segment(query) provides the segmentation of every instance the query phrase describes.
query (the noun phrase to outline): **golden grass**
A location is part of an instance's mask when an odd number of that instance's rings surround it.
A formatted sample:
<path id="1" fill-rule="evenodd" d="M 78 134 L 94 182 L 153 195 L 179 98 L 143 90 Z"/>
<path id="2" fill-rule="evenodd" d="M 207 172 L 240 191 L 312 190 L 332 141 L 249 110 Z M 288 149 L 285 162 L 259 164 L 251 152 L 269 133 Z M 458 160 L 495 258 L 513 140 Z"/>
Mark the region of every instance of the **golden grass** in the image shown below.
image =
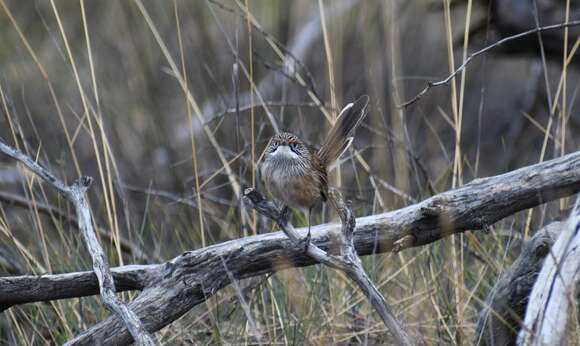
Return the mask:
<path id="1" fill-rule="evenodd" d="M 469 0 L 458 11 L 456 1 L 444 0 L 434 12 L 421 3 L 364 1 L 341 13 L 339 4 L 328 1 L 269 2 L 243 1 L 190 3 L 177 0 L 163 4 L 136 0 L 131 4 L 52 1 L 35 9 L 47 23 L 31 25 L 37 14 L 24 14 L 14 2 L 0 0 L 2 34 L 20 46 L 9 54 L 23 65 L 7 63 L 7 78 L 0 74 L 1 134 L 48 166 L 58 175 L 71 180 L 82 174 L 99 176 L 90 193 L 96 223 L 113 233 L 113 242 L 104 244 L 111 265 L 136 263 L 121 248 L 120 239 L 124 237 L 153 255 L 170 259 L 185 250 L 207 246 L 233 237 L 270 231 L 271 225 L 241 209 L 239 197 L 243 186 L 258 186 L 257 169 L 270 135 L 285 128 L 302 133 L 309 143 L 317 144 L 343 104 L 362 93 L 371 94 L 372 106 L 367 125 L 358 131 L 354 149 L 339 163 L 338 179 L 359 216 L 403 207 L 436 192 L 458 187 L 480 174 L 500 173 L 522 163 L 564 154 L 577 148 L 575 117 L 577 73 L 572 67 L 580 39 L 565 45 L 561 66 L 542 62 L 560 75 L 546 76 L 556 91 L 548 96 L 553 102 L 519 112 L 518 119 L 534 129 L 523 134 L 535 145 L 508 157 L 501 152 L 501 142 L 516 149 L 517 138 L 499 138 L 498 131 L 482 135 L 495 145 L 476 163 L 473 137 L 482 79 L 475 63 L 452 80 L 449 89 L 434 90 L 411 109 L 395 107 L 415 91 L 425 76 L 444 76 L 457 68 L 456 59 L 466 60 L 476 40 L 469 35 L 480 7 Z M 252 317 L 265 345 L 386 343 L 384 326 L 364 296 L 340 274 L 318 266 L 284 271 L 266 279 L 239 281 L 250 315 L 241 307 L 237 292 L 230 286 L 156 334 L 162 344 L 256 344 L 248 318 Z M 427 344 L 468 344 L 475 330 L 475 322 L 490 288 L 517 256 L 522 233 L 525 237 L 568 207 L 567 198 L 540 210 L 523 212 L 494 225 L 488 234 L 468 232 L 432 245 L 363 259 L 365 268 L 414 335 Z M 28 273 L 66 272 L 90 269 L 90 260 L 73 226 L 55 216 L 44 216 L 36 209 L 36 203 L 48 203 L 70 212 L 70 206 L 31 176 L 23 173 L 24 180 L 12 187 L 34 202 L 28 211 L 0 204 L 0 239 Z M 40 344 L 61 343 L 108 316 L 97 297 L 12 307 L 0 319 L 0 343 Z M 314 18 L 319 34 L 303 59 L 310 72 L 297 65 L 285 49 Z M 232 79 L 241 92 L 249 92 L 249 104 L 241 104 L 238 114 L 220 116 L 219 122 L 208 123 L 221 109 L 233 109 Z M 512 67 L 490 58 L 491 72 L 485 87 L 490 95 L 505 82 L 500 76 Z M 152 193 L 132 194 L 122 184 L 142 186 L 144 191 L 158 189 L 190 202 L 190 206 L 168 201 Z M 275 93 L 260 88 L 260 83 L 270 72 L 285 80 Z M 280 108 L 285 117 L 275 114 L 270 102 L 291 103 L 305 100 L 316 107 Z M 572 318 L 570 344 L 577 345 L 580 323 Z M 117 78 L 106 68 L 117 65 L 133 73 Z M 502 99 L 487 102 L 485 116 L 491 121 L 490 103 L 505 111 Z M 313 223 L 329 222 L 327 214 L 315 213 Z M 22 86 L 22 94 L 38 98 L 19 101 L 14 95 Z M 294 215 L 293 222 L 304 225 L 307 221 L 303 215 Z M 271 71 L 284 70 L 294 65 L 291 77 Z M 316 87 L 309 85 L 309 72 L 316 77 Z M 523 86 L 529 80 L 513 72 Z M 179 139 L 178 130 L 185 129 L 185 142 Z M 565 22 L 572 14 L 567 0 Z M 463 47 L 454 47 L 459 32 Z M 510 98 L 520 95 L 508 89 Z M 130 301 L 135 292 L 122 297 Z M 168 65 L 169 75 L 160 73 Z M 237 76 L 231 74 L 237 62 Z"/>

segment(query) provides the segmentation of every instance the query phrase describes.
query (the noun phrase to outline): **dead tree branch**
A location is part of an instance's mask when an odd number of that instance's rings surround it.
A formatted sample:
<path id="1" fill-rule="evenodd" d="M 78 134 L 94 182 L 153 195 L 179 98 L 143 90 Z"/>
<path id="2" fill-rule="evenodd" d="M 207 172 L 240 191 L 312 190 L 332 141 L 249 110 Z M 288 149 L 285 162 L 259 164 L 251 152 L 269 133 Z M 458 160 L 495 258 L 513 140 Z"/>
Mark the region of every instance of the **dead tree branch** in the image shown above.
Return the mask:
<path id="1" fill-rule="evenodd" d="M 483 229 L 512 214 L 580 191 L 580 151 L 565 156 L 496 176 L 474 180 L 460 188 L 439 194 L 414 205 L 398 210 L 357 219 L 353 242 L 358 254 L 364 255 L 391 251 L 400 244 L 400 249 L 428 244 L 450 235 L 468 230 Z M 297 249 L 292 241 L 281 232 L 276 232 L 233 240 L 201 249 L 187 252 L 161 265 L 140 266 L 136 268 L 123 267 L 113 271 L 116 283 L 125 282 L 117 289 L 142 289 L 141 294 L 129 305 L 149 331 L 156 331 L 168 325 L 230 283 L 225 266 L 237 280 L 275 272 L 285 268 L 311 265 L 318 263 L 301 249 Z M 44 276 L 28 276 L 0 278 L 0 306 L 8 307 L 12 305 L 54 299 L 66 298 L 61 292 L 73 286 L 85 295 L 98 293 L 94 273 L 84 273 Z M 74 338 L 71 343 L 75 345 L 88 345 L 97 343 L 121 345 L 130 343 L 132 338 L 123 322 L 114 314 Z M 312 243 L 327 253 L 335 243 L 333 235 L 340 231 L 340 225 L 326 224 L 312 227 Z M 295 229 L 301 239 L 306 235 L 307 229 Z M 68 291 L 66 297 L 75 297 L 74 292 Z M 24 284 L 31 289 L 23 291 Z M 72 276 L 67 281 L 66 275 Z"/>
<path id="2" fill-rule="evenodd" d="M 330 203 L 340 216 L 342 226 L 339 238 L 340 256 L 331 255 L 311 242 L 306 243 L 306 254 L 316 261 L 343 272 L 348 277 L 355 282 L 367 297 L 380 315 L 387 327 L 392 333 L 398 345 L 414 345 L 401 323 L 397 319 L 383 296 L 370 279 L 364 270 L 354 247 L 353 237 L 356 221 L 351 209 L 344 202 L 338 190 L 330 189 L 328 198 Z M 299 250 L 304 245 L 298 233 L 291 224 L 287 222 L 286 218 L 272 202 L 265 200 L 261 194 L 250 187 L 244 193 L 244 202 L 265 216 L 275 221 L 282 230 Z"/>
<path id="3" fill-rule="evenodd" d="M 454 72 L 444 79 L 439 81 L 429 81 L 421 91 L 411 99 L 397 106 L 400 108 L 405 108 L 416 102 L 424 96 L 431 88 L 446 85 L 458 74 L 467 67 L 467 66 L 474 58 L 502 45 L 529 35 L 537 34 L 541 32 L 562 29 L 568 27 L 572 27 L 580 25 L 580 20 L 570 21 L 569 22 L 534 28 L 524 32 L 504 38 L 488 46 L 469 55 L 461 65 Z"/>
<path id="4" fill-rule="evenodd" d="M 8 145 L 0 137 L 0 151 L 23 164 L 48 184 L 54 188 L 75 206 L 79 228 L 93 261 L 93 269 L 99 284 L 99 292 L 106 308 L 122 319 L 133 337 L 139 345 L 154 345 L 153 339 L 145 329 L 137 317 L 116 295 L 115 286 L 104 251 L 100 245 L 92 224 L 91 213 L 86 196 L 86 192 L 92 183 L 92 178 L 84 176 L 69 186 L 57 178 L 50 172 L 24 153 Z"/>
<path id="5" fill-rule="evenodd" d="M 478 320 L 473 344 L 485 346 L 502 345 L 515 345 L 518 332 L 521 327 L 530 294 L 547 255 L 562 229 L 563 222 L 553 222 L 541 229 L 523 246 L 520 254 L 511 266 L 497 281 L 488 294 Z"/>
<path id="6" fill-rule="evenodd" d="M 521 330 L 517 340 L 519 345 L 562 345 L 570 308 L 578 295 L 580 287 L 580 197 L 579 197 L 567 222 L 547 258 L 541 270 L 530 296 L 524 322 L 525 327 Z"/>
<path id="7" fill-rule="evenodd" d="M 99 294 L 99 283 L 97 277 L 93 271 L 85 271 L 83 272 L 78 272 L 59 274 L 52 274 L 37 276 L 13 276 L 0 278 L 0 282 L 4 287 L 0 290 L 10 295 L 10 299 L 0 299 L 0 313 L 12 305 L 33 302 L 38 302 L 88 296 Z M 156 278 L 151 275 L 156 267 L 161 265 L 127 265 L 120 267 L 112 268 L 111 272 L 115 284 L 116 292 L 120 292 L 132 290 L 143 290 Z"/>

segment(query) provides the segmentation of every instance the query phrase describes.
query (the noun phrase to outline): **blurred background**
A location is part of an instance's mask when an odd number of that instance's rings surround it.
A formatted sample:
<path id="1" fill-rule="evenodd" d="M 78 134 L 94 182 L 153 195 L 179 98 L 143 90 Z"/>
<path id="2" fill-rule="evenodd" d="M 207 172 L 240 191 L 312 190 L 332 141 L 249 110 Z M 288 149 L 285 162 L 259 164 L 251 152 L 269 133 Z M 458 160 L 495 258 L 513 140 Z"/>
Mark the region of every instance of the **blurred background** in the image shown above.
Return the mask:
<path id="1" fill-rule="evenodd" d="M 446 78 L 474 52 L 503 38 L 537 27 L 580 19 L 577 1 L 536 0 L 454 1 L 353 0 L 239 1 L 32 1 L 0 0 L 0 137 L 37 159 L 55 174 L 70 183 L 83 174 L 96 178 L 89 193 L 95 223 L 112 265 L 161 262 L 189 250 L 248 235 L 273 231 L 271 224 L 253 215 L 241 218 L 240 190 L 258 184 L 255 171 L 267 142 L 277 129 L 291 131 L 312 145 L 320 144 L 341 107 L 363 94 L 371 96 L 370 113 L 356 135 L 354 144 L 332 171 L 332 182 L 352 202 L 357 217 L 400 208 L 481 177 L 494 175 L 577 151 L 580 126 L 578 92 L 580 60 L 576 56 L 580 27 L 547 31 L 507 43 L 474 58 L 450 83 L 433 89 L 410 105 L 401 108 L 430 82 Z M 428 344 L 466 344 L 472 338 L 481 304 L 496 279 L 519 254 L 520 242 L 546 223 L 567 214 L 568 199 L 517 214 L 493 226 L 489 234 L 467 232 L 425 247 L 364 258 L 366 269 L 414 335 Z M 382 323 L 361 294 L 336 272 L 319 267 L 283 271 L 272 276 L 241 282 L 254 318 L 265 344 L 381 344 L 390 341 Z M 56 273 L 91 269 L 91 262 L 75 226 L 74 210 L 49 187 L 7 157 L 0 157 L 0 275 Z M 60 344 L 108 315 L 96 297 L 14 307 L 0 316 L 0 344 Z M 256 342 L 232 288 L 227 288 L 158 334 L 164 344 L 235 344 Z M 332 221 L 333 217 L 321 209 L 313 215 L 313 223 Z M 293 223 L 304 226 L 308 220 L 296 212 Z"/>

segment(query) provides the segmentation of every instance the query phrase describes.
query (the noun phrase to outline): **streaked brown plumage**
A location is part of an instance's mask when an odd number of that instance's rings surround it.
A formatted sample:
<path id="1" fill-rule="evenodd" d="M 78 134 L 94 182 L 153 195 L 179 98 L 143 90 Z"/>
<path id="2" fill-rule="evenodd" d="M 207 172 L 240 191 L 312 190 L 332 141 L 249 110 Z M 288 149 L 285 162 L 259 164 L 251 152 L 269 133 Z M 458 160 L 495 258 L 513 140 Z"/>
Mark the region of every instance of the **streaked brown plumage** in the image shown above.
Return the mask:
<path id="1" fill-rule="evenodd" d="M 309 212 L 309 218 L 311 209 L 320 201 L 326 201 L 328 188 L 327 169 L 352 143 L 354 132 L 358 126 L 366 116 L 369 97 L 365 95 L 348 105 L 343 109 L 319 150 L 306 144 L 296 136 L 290 133 L 284 132 L 276 134 L 271 140 L 266 150 L 265 158 L 260 168 L 261 178 L 268 192 L 277 200 L 287 206 Z"/>

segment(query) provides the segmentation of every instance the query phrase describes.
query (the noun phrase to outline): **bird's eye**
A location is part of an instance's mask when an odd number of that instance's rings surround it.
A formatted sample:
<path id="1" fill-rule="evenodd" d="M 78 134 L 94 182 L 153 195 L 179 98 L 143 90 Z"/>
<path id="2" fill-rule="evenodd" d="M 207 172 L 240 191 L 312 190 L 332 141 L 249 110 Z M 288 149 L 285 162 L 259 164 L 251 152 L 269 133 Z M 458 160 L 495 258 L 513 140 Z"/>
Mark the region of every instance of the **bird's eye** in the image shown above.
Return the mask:
<path id="1" fill-rule="evenodd" d="M 295 149 L 297 148 L 297 144 L 296 142 L 293 142 L 289 143 L 290 148 L 294 150 Z"/>
<path id="2" fill-rule="evenodd" d="M 270 149 L 270 151 L 272 151 L 276 150 L 279 145 L 279 143 L 275 141 L 272 141 Z"/>

